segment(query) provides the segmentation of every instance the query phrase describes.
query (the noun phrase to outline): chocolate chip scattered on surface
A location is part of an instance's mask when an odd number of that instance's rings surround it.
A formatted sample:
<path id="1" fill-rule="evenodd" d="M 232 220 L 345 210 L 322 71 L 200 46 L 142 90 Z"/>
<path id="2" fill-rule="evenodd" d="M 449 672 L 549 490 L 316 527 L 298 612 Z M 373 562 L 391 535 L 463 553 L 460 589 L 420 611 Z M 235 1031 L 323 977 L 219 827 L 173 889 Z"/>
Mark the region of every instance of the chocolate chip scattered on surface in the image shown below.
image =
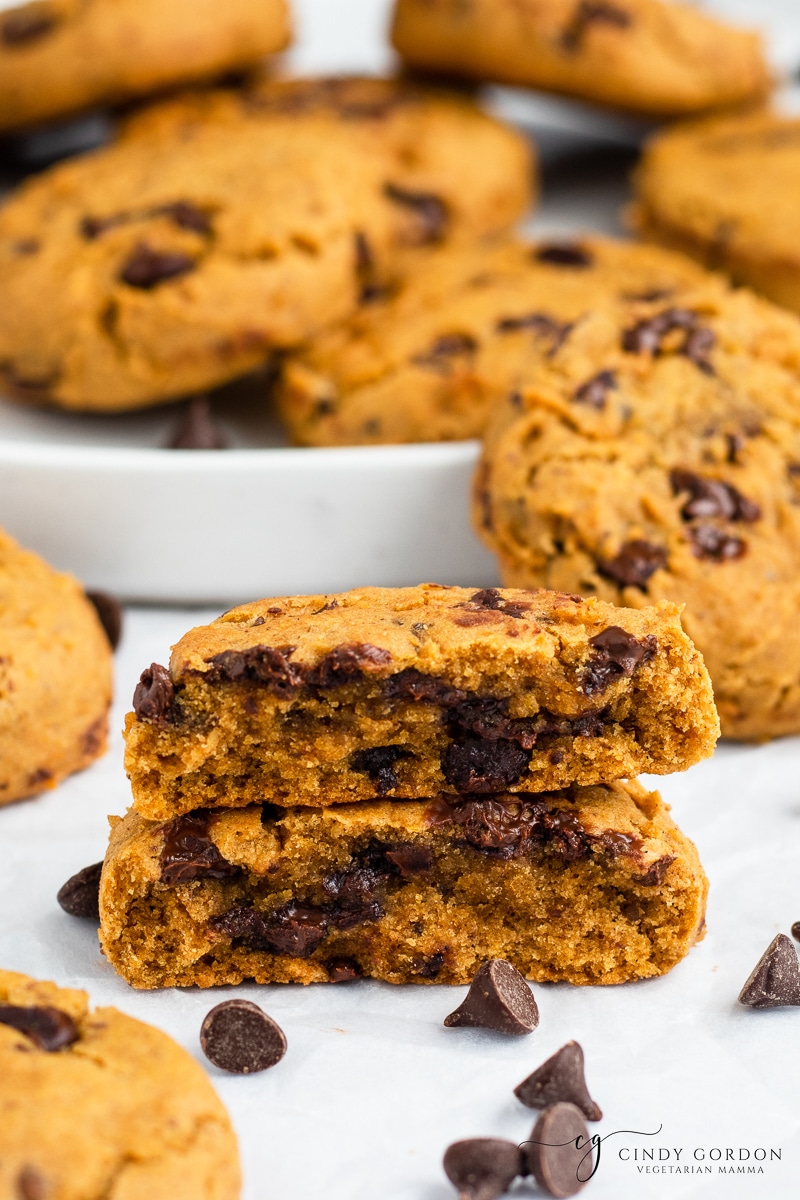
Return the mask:
<path id="1" fill-rule="evenodd" d="M 277 1023 L 257 1005 L 249 1001 L 238 999 L 231 999 L 216 1006 L 207 1014 L 201 1026 L 200 1043 L 205 1056 L 216 1066 L 231 1073 L 246 1074 L 260 1072 L 276 1065 L 286 1053 L 287 1039 Z"/>
<path id="2" fill-rule="evenodd" d="M 458 1192 L 460 1200 L 494 1200 L 507 1192 L 516 1177 L 523 1172 L 520 1148 L 513 1142 L 497 1138 L 470 1138 L 453 1143 L 446 1150 L 443 1161 L 445 1173 Z"/>
<path id="3" fill-rule="evenodd" d="M 534 1126 L 530 1139 L 523 1144 L 527 1168 L 541 1188 L 557 1200 L 564 1200 L 580 1191 L 591 1176 L 593 1164 L 593 1151 L 587 1127 L 582 1114 L 573 1104 L 558 1102 L 545 1109 Z"/>
<path id="4" fill-rule="evenodd" d="M 777 934 L 746 981 L 738 997 L 739 1003 L 752 1008 L 772 1008 L 788 1006 L 800 1006 L 800 963 L 794 945 L 785 934 Z"/>
<path id="5" fill-rule="evenodd" d="M 556 1102 L 570 1103 L 579 1109 L 587 1120 L 596 1121 L 602 1119 L 602 1111 L 589 1094 L 585 1079 L 583 1050 L 579 1043 L 570 1040 L 514 1089 L 514 1093 L 522 1103 L 531 1108 L 544 1109 Z"/>
<path id="6" fill-rule="evenodd" d="M 121 603 L 112 595 L 106 592 L 94 590 L 86 591 L 87 598 L 94 607 L 105 632 L 112 650 L 116 650 L 121 639 L 123 624 L 123 615 Z"/>
<path id="7" fill-rule="evenodd" d="M 71 916 L 99 920 L 99 891 L 103 862 L 98 862 L 80 870 L 64 883 L 57 893 L 57 900 L 61 908 Z"/>
<path id="8" fill-rule="evenodd" d="M 466 997 L 460 1006 L 445 1018 L 444 1025 L 451 1028 L 456 1027 L 482 1028 L 513 1035 L 524 1035 L 532 1032 L 539 1024 L 539 1012 L 533 993 L 521 973 L 509 963 L 501 959 L 495 959 L 482 964 L 476 973 Z"/>

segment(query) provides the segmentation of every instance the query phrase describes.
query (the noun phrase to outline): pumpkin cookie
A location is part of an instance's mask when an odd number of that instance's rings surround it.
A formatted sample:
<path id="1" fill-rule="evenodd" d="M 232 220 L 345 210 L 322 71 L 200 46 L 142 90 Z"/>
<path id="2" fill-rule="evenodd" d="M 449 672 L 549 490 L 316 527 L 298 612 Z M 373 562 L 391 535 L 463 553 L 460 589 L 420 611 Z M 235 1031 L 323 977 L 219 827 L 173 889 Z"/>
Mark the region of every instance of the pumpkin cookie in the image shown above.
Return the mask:
<path id="1" fill-rule="evenodd" d="M 365 802 L 325 809 L 279 808 L 270 803 L 234 810 L 199 811 L 163 825 L 146 821 L 133 811 L 114 824 L 100 887 L 101 941 L 107 958 L 129 983 L 142 988 L 258 982 L 339 982 L 363 975 L 396 983 L 469 983 L 483 960 L 507 959 L 530 979 L 606 985 L 663 974 L 682 958 L 701 933 L 707 885 L 695 848 L 674 825 L 659 797 L 633 782 L 534 795 L 454 796 L 425 801 Z"/>
<path id="2" fill-rule="evenodd" d="M 264 56 L 285 48 L 290 38 L 289 11 L 285 0 L 210 0 L 86 0 L 35 0 L 0 11 L 0 131 L 6 132 L 72 114 L 83 109 L 130 100 L 170 86 L 214 77 L 257 64 Z"/>
<path id="3" fill-rule="evenodd" d="M 683 288 L 706 281 L 708 276 L 686 257 L 634 243 L 589 236 L 572 241 L 530 243 L 515 241 L 491 247 L 470 244 L 416 252 L 404 261 L 401 280 L 384 294 L 377 295 L 347 321 L 323 333 L 283 362 L 277 390 L 279 411 L 294 440 L 305 446 L 418 442 L 470 438 L 482 435 L 493 405 L 523 383 L 532 366 L 557 346 L 577 318 L 610 300 L 639 295 L 675 296 Z"/>
<path id="4" fill-rule="evenodd" d="M 710 267 L 727 272 L 738 283 L 747 284 L 779 304 L 800 312 L 800 221 L 796 201 L 800 180 L 800 118 L 761 113 L 739 118 L 717 119 L 677 126 L 651 139 L 634 176 L 638 200 L 630 214 L 640 236 L 686 252 Z"/>
<path id="5" fill-rule="evenodd" d="M 800 732 L 800 642 L 795 631 L 800 597 L 800 321 L 749 293 L 701 289 L 683 294 L 679 305 L 644 300 L 591 314 L 577 323 L 550 358 L 543 356 L 527 387 L 495 411 L 475 485 L 475 524 L 482 538 L 499 556 L 502 578 L 510 585 L 557 587 L 635 607 L 665 600 L 684 605 L 683 624 L 706 660 L 725 735 L 753 740 Z"/>
<path id="6" fill-rule="evenodd" d="M 66 776 L 85 767 L 105 751 L 112 679 L 112 650 L 95 608 L 75 579 L 55 570 L 0 531 L 0 805 L 50 789 Z"/>
<path id="7" fill-rule="evenodd" d="M 639 771 L 663 773 L 684 769 L 713 751 L 718 724 L 705 668 L 671 607 L 633 612 L 559 593 L 429 586 L 365 589 L 341 594 L 270 599 L 233 609 L 212 624 L 193 629 L 174 647 L 169 670 L 156 663 L 143 672 L 126 725 L 126 763 L 137 811 L 160 821 L 205 805 L 235 807 L 266 798 L 282 803 L 322 806 L 383 795 L 410 798 L 505 791 L 539 791 L 630 776 Z"/>
<path id="8" fill-rule="evenodd" d="M 166 1034 L 111 1007 L 90 1011 L 87 993 L 0 970 L 0 1196 L 34 1200 L 57 1197 L 67 1200 L 150 1200 L 166 1196 L 208 1200 L 237 1200 L 240 1194 L 240 1174 L 236 1139 L 226 1112 L 201 1067 Z"/>
<path id="9" fill-rule="evenodd" d="M 533 166 L 528 141 L 461 99 L 378 80 L 327 86 L 317 82 L 262 89 L 258 101 L 240 92 L 176 101 L 107 148 L 68 161 L 25 183 L 0 212 L 0 265 L 4 302 L 0 309 L 0 373 L 13 396 L 72 408 L 114 411 L 148 405 L 220 384 L 259 365 L 274 349 L 299 344 L 327 323 L 346 317 L 380 285 L 381 274 L 408 245 L 441 240 L 455 231 L 483 234 L 503 229 L 529 206 Z M 460 185 L 477 152 L 481 163 L 468 190 Z M 357 95 L 352 119 L 342 96 Z"/>
<path id="10" fill-rule="evenodd" d="M 516 84 L 562 93 L 637 113 L 660 117 L 676 116 L 758 100 L 769 92 L 770 78 L 759 35 L 730 26 L 686 4 L 650 0 L 478 0 L 397 0 L 392 37 L 405 62 L 414 67 L 448 72 L 474 79 Z"/>

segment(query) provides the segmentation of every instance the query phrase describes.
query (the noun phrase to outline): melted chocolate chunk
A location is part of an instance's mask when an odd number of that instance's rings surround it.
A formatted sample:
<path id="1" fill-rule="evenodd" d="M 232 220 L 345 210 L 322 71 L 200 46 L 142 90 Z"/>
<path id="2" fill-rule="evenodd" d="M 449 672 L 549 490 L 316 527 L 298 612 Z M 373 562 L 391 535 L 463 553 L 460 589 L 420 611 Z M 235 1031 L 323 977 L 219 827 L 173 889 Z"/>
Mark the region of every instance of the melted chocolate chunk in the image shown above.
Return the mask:
<path id="1" fill-rule="evenodd" d="M 430 979 L 436 978 L 439 974 L 445 962 L 445 951 L 438 951 L 412 964 L 414 972 L 423 978 Z"/>
<path id="2" fill-rule="evenodd" d="M 531 1033 L 539 1024 L 539 1012 L 531 990 L 521 973 L 509 963 L 501 959 L 494 959 L 482 964 L 474 976 L 467 995 L 461 1005 L 444 1019 L 445 1027 L 471 1027 L 484 1028 L 512 1035 L 523 1035 Z"/>
<path id="3" fill-rule="evenodd" d="M 0 1023 L 13 1028 L 32 1040 L 38 1048 L 53 1053 L 79 1040 L 79 1031 L 72 1017 L 58 1008 L 50 1006 L 34 1006 L 28 1007 L 9 1004 L 0 1004 Z"/>
<path id="4" fill-rule="evenodd" d="M 322 878 L 322 887 L 327 896 L 341 905 L 350 906 L 361 906 L 365 900 L 372 898 L 382 882 L 397 873 L 397 868 L 394 863 L 387 860 L 386 847 L 374 840 L 367 847 L 353 855 L 351 863 L 344 871 L 329 873 Z"/>
<path id="5" fill-rule="evenodd" d="M 387 678 L 385 692 L 388 698 L 406 701 L 431 703 L 446 707 L 459 703 L 467 694 L 455 687 L 447 681 L 437 677 L 424 674 L 415 668 L 407 668 Z"/>
<path id="6" fill-rule="evenodd" d="M 779 933 L 769 946 L 746 981 L 738 998 L 740 1004 L 755 1008 L 770 1008 L 786 1006 L 800 1006 L 800 966 L 796 952 L 789 937 Z"/>
<path id="7" fill-rule="evenodd" d="M 745 540 L 730 534 L 711 522 L 699 521 L 689 526 L 688 531 L 693 553 L 697 558 L 718 563 L 737 560 L 744 556 L 747 550 L 747 544 Z"/>
<path id="8" fill-rule="evenodd" d="M 617 387 L 617 373 L 613 370 L 603 370 L 594 375 L 574 391 L 572 398 L 575 403 L 583 404 L 600 411 L 605 408 L 607 393 Z"/>
<path id="9" fill-rule="evenodd" d="M 56 899 L 61 908 L 70 915 L 78 917 L 99 920 L 99 889 L 103 863 L 98 862 L 80 870 L 67 881 L 59 890 Z"/>
<path id="10" fill-rule="evenodd" d="M 519 600 L 511 600 L 504 597 L 497 588 L 487 588 L 475 592 L 471 597 L 469 602 L 462 607 L 498 611 L 512 618 L 523 618 L 530 612 L 530 604 Z"/>
<path id="11" fill-rule="evenodd" d="M 639 881 L 642 886 L 662 886 L 667 871 L 669 867 L 675 860 L 675 855 L 664 855 L 653 863 Z"/>
<path id="12" fill-rule="evenodd" d="M 15 46 L 25 44 L 39 39 L 50 33 L 59 23 L 59 14 L 47 0 L 35 0 L 0 16 L 0 39 L 6 46 Z"/>
<path id="13" fill-rule="evenodd" d="M 604 24 L 619 28 L 628 28 L 632 23 L 631 13 L 605 0 L 580 0 L 569 23 L 562 33 L 561 44 L 564 49 L 570 52 L 574 52 L 580 49 L 587 29 L 594 24 Z"/>
<path id="14" fill-rule="evenodd" d="M 681 516 L 686 521 L 704 518 L 718 518 L 751 523 L 761 518 L 761 510 L 758 504 L 743 495 L 737 488 L 720 480 L 704 477 L 684 469 L 676 468 L 669 473 L 673 494 L 688 493 L 690 498 L 681 507 Z"/>
<path id="15" fill-rule="evenodd" d="M 201 878 L 221 879 L 240 874 L 241 869 L 225 859 L 211 839 L 209 832 L 210 813 L 206 810 L 198 809 L 191 813 L 180 816 L 163 828 L 164 839 L 160 859 L 162 882 L 172 886 Z"/>
<path id="16" fill-rule="evenodd" d="M 386 859 L 397 867 L 403 879 L 427 874 L 433 866 L 433 853 L 430 847 L 413 843 L 400 843 L 388 847 L 385 851 Z"/>
<path id="17" fill-rule="evenodd" d="M 210 920 L 210 925 L 213 930 L 234 939 L 240 939 L 251 948 L 302 958 L 310 956 L 325 936 L 329 924 L 327 912 L 322 907 L 302 904 L 292 900 L 267 915 L 249 906 L 236 907 Z"/>
<path id="18" fill-rule="evenodd" d="M 593 265 L 593 256 L 589 250 L 577 243 L 551 243 L 540 246 L 533 251 L 533 257 L 539 261 L 556 265 L 577 268 L 587 268 Z"/>
<path id="19" fill-rule="evenodd" d="M 324 965 L 328 971 L 329 982 L 334 983 L 350 982 L 361 977 L 362 973 L 358 964 L 353 960 L 345 958 L 335 958 L 326 961 Z"/>
<path id="20" fill-rule="evenodd" d="M 194 258 L 181 252 L 160 251 L 151 247 L 145 242 L 139 242 L 120 270 L 119 277 L 121 281 L 132 287 L 142 290 L 148 290 L 163 282 L 182 276 L 194 270 L 197 264 Z"/>
<path id="21" fill-rule="evenodd" d="M 590 639 L 589 644 L 597 653 L 584 671 L 581 687 L 586 695 L 602 693 L 613 681 L 621 676 L 631 677 L 637 667 L 653 658 L 657 648 L 657 641 L 651 634 L 640 641 L 620 627 L 612 626 Z"/>
<path id="22" fill-rule="evenodd" d="M 600 575 L 611 580 L 621 587 L 636 587 L 645 592 L 648 580 L 656 571 L 666 566 L 667 562 L 666 550 L 643 539 L 633 539 L 622 544 L 617 554 L 613 558 L 597 560 L 597 570 Z"/>
<path id="23" fill-rule="evenodd" d="M 497 1138 L 470 1138 L 451 1144 L 444 1153 L 443 1166 L 445 1173 L 458 1192 L 460 1200 L 495 1200 L 506 1193 L 517 1176 L 524 1172 L 519 1146 L 512 1142 Z"/>
<path id="24" fill-rule="evenodd" d="M 514 719 L 507 715 L 508 702 L 507 698 L 474 696 L 466 697 L 460 704 L 446 710 L 445 719 L 448 730 L 453 738 L 460 739 L 464 734 L 473 735 L 485 740 L 510 739 L 528 750 L 534 746 L 540 731 L 535 719 Z"/>
<path id="25" fill-rule="evenodd" d="M 451 360 L 466 355 L 474 354 L 478 344 L 474 337 L 465 333 L 454 332 L 440 336 L 425 352 L 413 357 L 411 361 L 417 365 L 430 368 L 439 371 L 450 372 Z"/>
<path id="26" fill-rule="evenodd" d="M 207 395 L 198 395 L 189 400 L 166 444 L 166 448 L 180 450 L 222 450 L 228 447 L 228 440 L 212 416 L 210 401 Z"/>
<path id="27" fill-rule="evenodd" d="M 277 1064 L 286 1053 L 287 1043 L 285 1035 L 277 1023 L 256 1004 L 243 999 L 230 999 L 215 1006 L 204 1018 L 200 1032 L 200 1044 L 204 1054 L 215 1066 L 232 1073 L 245 1074 L 260 1072 Z"/>
<path id="28" fill-rule="evenodd" d="M 210 670 L 207 677 L 211 681 L 240 682 L 245 680 L 267 685 L 269 691 L 281 699 L 290 698 L 304 683 L 303 669 L 288 662 L 297 647 L 291 646 L 273 647 L 257 645 L 242 651 L 233 650 L 224 651 L 207 660 Z"/>
<path id="29" fill-rule="evenodd" d="M 377 794 L 383 797 L 398 786 L 398 779 L 393 767 L 398 761 L 411 756 L 409 751 L 402 746 L 388 745 L 357 751 L 350 757 L 350 766 L 352 770 L 367 773 L 374 784 Z"/>
<path id="30" fill-rule="evenodd" d="M 122 629 L 122 609 L 118 600 L 108 593 L 100 591 L 87 591 L 86 596 L 96 611 L 112 650 L 116 649 L 120 640 Z"/>
<path id="31" fill-rule="evenodd" d="M 550 1196 L 563 1199 L 576 1194 L 593 1175 L 595 1152 L 582 1113 L 573 1104 L 560 1102 L 547 1106 L 536 1123 L 530 1137 L 523 1145 L 527 1169 L 534 1177 L 538 1185 Z"/>
<path id="32" fill-rule="evenodd" d="M 391 183 L 385 183 L 384 194 L 393 203 L 400 205 L 411 212 L 415 219 L 418 231 L 414 241 L 420 244 L 429 244 L 439 242 L 444 236 L 448 221 L 448 210 L 443 200 L 435 194 L 413 191 Z"/>
<path id="33" fill-rule="evenodd" d="M 531 759 L 531 751 L 521 746 L 515 741 L 499 738 L 488 740 L 468 736 L 450 745 L 442 755 L 442 770 L 446 781 L 461 794 L 497 792 L 517 783 L 526 771 Z"/>
<path id="34" fill-rule="evenodd" d="M 587 1120 L 596 1121 L 602 1119 L 602 1111 L 589 1094 L 585 1079 L 583 1048 L 575 1041 L 570 1041 L 547 1060 L 514 1089 L 514 1093 L 521 1102 L 530 1108 L 545 1109 L 551 1104 L 560 1102 L 571 1103 L 581 1111 Z"/>
<path id="35" fill-rule="evenodd" d="M 391 654 L 385 650 L 370 644 L 354 644 L 347 646 L 339 646 L 321 659 L 319 663 L 308 671 L 307 680 L 310 686 L 326 689 L 330 689 L 355 681 L 365 672 L 372 672 L 391 663 Z"/>
<path id="36" fill-rule="evenodd" d="M 169 671 L 159 664 L 153 663 L 141 675 L 133 696 L 133 709 L 137 718 L 161 727 L 167 724 L 170 718 L 175 691 Z"/>

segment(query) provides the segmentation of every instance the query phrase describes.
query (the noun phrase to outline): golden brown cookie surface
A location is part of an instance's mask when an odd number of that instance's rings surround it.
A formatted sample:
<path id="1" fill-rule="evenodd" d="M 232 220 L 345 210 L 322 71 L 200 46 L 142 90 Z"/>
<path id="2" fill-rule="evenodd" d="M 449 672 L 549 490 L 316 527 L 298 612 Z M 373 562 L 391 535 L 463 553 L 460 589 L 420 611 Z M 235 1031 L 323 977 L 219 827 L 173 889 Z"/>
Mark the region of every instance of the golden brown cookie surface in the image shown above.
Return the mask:
<path id="1" fill-rule="evenodd" d="M 793 310 L 800 311 L 800 219 L 795 201 L 800 183 L 800 118 L 761 113 L 740 118 L 722 118 L 678 126 L 657 135 L 649 142 L 635 175 L 637 200 L 632 212 L 634 222 L 643 237 L 685 252 Z"/>
<path id="2" fill-rule="evenodd" d="M 201 1067 L 167 1035 L 110 1007 L 90 1011 L 87 993 L 0 970 L 0 1194 L 8 1198 L 56 1197 L 63 1200 L 144 1200 L 169 1196 L 216 1200 L 236 1200 L 240 1193 L 240 1177 L 236 1139 L 226 1112 Z"/>
<path id="3" fill-rule="evenodd" d="M 0 805 L 35 794 L 54 786 L 67 775 L 87 766 L 106 749 L 108 711 L 111 699 L 112 652 L 96 612 L 77 581 L 55 570 L 0 531 Z"/>
<path id="4" fill-rule="evenodd" d="M 648 0 L 397 0 L 393 31 L 394 46 L 411 66 L 449 72 L 472 78 L 520 84 L 576 96 L 633 112 L 658 116 L 677 116 L 759 99 L 768 93 L 770 80 L 759 35 L 724 24 L 687 4 Z"/>
<path id="5" fill-rule="evenodd" d="M 759 739 L 800 731 L 800 649 L 795 628 L 800 592 L 800 326 L 797 319 L 748 293 L 701 289 L 683 294 L 679 308 L 661 302 L 621 305 L 580 321 L 556 353 L 534 373 L 518 407 L 502 406 L 491 425 L 475 486 L 475 523 L 485 542 L 497 552 L 507 583 L 559 587 L 633 606 L 665 599 L 686 606 L 682 620 L 709 667 L 724 735 Z"/>
<path id="6" fill-rule="evenodd" d="M 136 987 L 237 983 L 250 977 L 260 982 L 338 982 L 363 975 L 396 983 L 467 983 L 483 960 L 504 957 L 531 979 L 610 984 L 662 974 L 682 958 L 701 933 L 707 884 L 695 848 L 673 823 L 659 797 L 633 782 L 534 795 L 440 798 L 434 801 L 365 802 L 326 809 L 279 808 L 269 805 L 188 815 L 161 826 L 132 813 L 114 825 L 101 883 L 101 938 L 107 958 Z"/>
<path id="7" fill-rule="evenodd" d="M 289 13 L 285 0 L 230 0 L 223 5 L 216 0 L 131 0 L 33 0 L 0 12 L 0 131 L 7 131 L 58 118 L 92 106 L 118 103 L 185 82 L 213 77 L 251 65 L 286 46 L 290 36 Z"/>

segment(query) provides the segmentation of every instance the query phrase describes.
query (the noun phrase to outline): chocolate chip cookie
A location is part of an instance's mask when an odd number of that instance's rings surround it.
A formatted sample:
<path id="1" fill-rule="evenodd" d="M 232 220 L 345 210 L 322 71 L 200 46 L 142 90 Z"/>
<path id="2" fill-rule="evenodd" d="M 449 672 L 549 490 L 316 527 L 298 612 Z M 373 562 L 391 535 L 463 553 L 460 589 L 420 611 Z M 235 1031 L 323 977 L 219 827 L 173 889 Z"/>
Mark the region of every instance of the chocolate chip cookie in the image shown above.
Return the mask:
<path id="1" fill-rule="evenodd" d="M 94 106 L 112 104 L 140 97 L 170 86 L 213 77 L 251 66 L 287 45 L 291 33 L 286 0 L 210 0 L 94 0 L 33 0 L 0 11 L 0 131 L 5 132 L 48 121 Z"/>
<path id="2" fill-rule="evenodd" d="M 641 236 L 681 250 L 712 267 L 727 272 L 738 283 L 745 283 L 782 305 L 800 312 L 800 264 L 797 253 L 800 225 L 795 199 L 800 183 L 800 119 L 767 112 L 736 118 L 722 118 L 676 126 L 650 139 L 635 175 L 637 201 L 630 214 Z"/>
<path id="3" fill-rule="evenodd" d="M 662 300 L 633 302 L 586 316 L 531 376 L 529 384 L 495 412 L 475 484 L 474 524 L 485 541 L 499 556 L 502 576 L 509 585 L 557 587 L 635 607 L 665 600 L 686 606 L 682 620 L 709 668 L 724 735 L 748 740 L 800 732 L 800 644 L 796 631 L 800 581 L 800 321 L 750 293 L 701 289 L 683 294 L 678 306 Z"/>
<path id="4" fill-rule="evenodd" d="M 769 92 L 770 79 L 759 35 L 730 26 L 687 4 L 655 0 L 468 0 L 397 0 L 392 37 L 403 59 L 412 67 L 450 72 L 473 79 L 519 84 L 575 96 L 637 113 L 661 117 L 676 116 L 758 100 Z"/>
<path id="5" fill-rule="evenodd" d="M 681 770 L 712 752 L 718 729 L 706 670 L 671 606 L 632 612 L 554 592 L 423 586 L 397 589 L 367 588 L 342 594 L 264 600 L 232 610 L 210 625 L 193 629 L 174 647 L 169 669 L 155 663 L 143 672 L 126 725 L 126 769 L 131 780 L 135 808 L 146 818 L 161 820 L 207 805 L 237 807 L 260 800 L 319 806 L 375 797 L 424 798 L 439 794 L 545 790 L 630 776 L 641 770 L 659 773 Z"/>
<path id="6" fill-rule="evenodd" d="M 87 993 L 0 970 L 0 1195 L 15 1200 L 45 1200 L 49 1197 L 142 1200 L 168 1196 L 215 1200 L 237 1200 L 240 1194 L 240 1172 L 236 1139 L 226 1112 L 199 1064 L 165 1034 L 110 1007 L 90 1011 Z"/>
<path id="7" fill-rule="evenodd" d="M 206 101 L 178 100 L 106 149 L 72 159 L 27 182 L 8 201 L 0 214 L 0 273 L 5 301 L 0 309 L 0 378 L 14 397 L 80 409 L 119 410 L 152 404 L 219 384 L 260 365 L 273 350 L 298 344 L 325 325 L 346 316 L 379 287 L 382 273 L 407 245 L 438 241 L 457 231 L 479 234 L 502 229 L 527 207 L 531 194 L 532 161 L 528 142 L 464 100 L 381 80 L 327 85 L 318 82 L 209 96 Z M 475 154 L 481 155 L 468 190 L 460 183 Z M 351 118 L 343 96 L 360 96 Z"/>
<path id="8" fill-rule="evenodd" d="M 376 444 L 449 440 L 481 436 L 493 406 L 520 385 L 543 354 L 555 350 L 575 320 L 611 299 L 654 294 L 666 299 L 709 278 L 686 257 L 639 244 L 591 236 L 569 241 L 529 243 L 515 240 L 488 247 L 473 244 L 418 251 L 406 258 L 397 285 L 360 306 L 349 320 L 326 331 L 284 361 L 277 388 L 278 408 L 295 442 L 306 445 Z"/>
<path id="9" fill-rule="evenodd" d="M 505 958 L 530 979 L 609 985 L 665 973 L 683 957 L 702 932 L 707 883 L 695 849 L 673 823 L 659 797 L 634 781 L 551 793 L 366 802 L 323 809 L 280 808 L 270 803 L 233 810 L 203 810 L 160 825 L 131 812 L 114 825 L 100 885 L 101 941 L 108 960 L 128 982 L 139 988 L 260 982 L 339 982 L 366 976 L 396 982 L 467 984 L 485 959 Z"/>
<path id="10" fill-rule="evenodd" d="M 50 789 L 71 773 L 87 766 L 105 750 L 112 681 L 112 650 L 95 608 L 75 579 L 55 571 L 38 556 L 20 547 L 0 529 L 0 805 Z"/>

